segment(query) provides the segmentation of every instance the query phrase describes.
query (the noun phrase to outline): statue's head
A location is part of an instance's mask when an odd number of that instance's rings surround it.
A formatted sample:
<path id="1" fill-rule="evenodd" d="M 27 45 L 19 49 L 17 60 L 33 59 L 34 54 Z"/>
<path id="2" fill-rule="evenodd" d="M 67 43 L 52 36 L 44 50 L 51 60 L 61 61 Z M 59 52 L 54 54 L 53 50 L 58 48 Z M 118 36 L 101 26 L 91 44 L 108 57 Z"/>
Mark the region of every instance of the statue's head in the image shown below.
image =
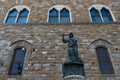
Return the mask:
<path id="1" fill-rule="evenodd" d="M 74 36 L 72 32 L 71 31 L 69 34 L 69 38 L 75 37 Z"/>

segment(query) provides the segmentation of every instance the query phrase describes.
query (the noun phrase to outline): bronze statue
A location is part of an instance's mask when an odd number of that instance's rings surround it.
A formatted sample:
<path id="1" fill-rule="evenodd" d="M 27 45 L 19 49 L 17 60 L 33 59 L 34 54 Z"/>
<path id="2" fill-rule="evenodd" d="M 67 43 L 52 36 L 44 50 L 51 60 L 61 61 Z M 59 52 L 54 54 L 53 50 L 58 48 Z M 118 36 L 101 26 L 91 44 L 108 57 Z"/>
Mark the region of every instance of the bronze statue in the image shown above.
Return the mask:
<path id="1" fill-rule="evenodd" d="M 64 39 L 65 34 L 62 34 L 62 40 L 64 43 L 68 43 L 68 47 L 67 51 L 68 57 L 69 62 L 80 62 L 80 59 L 78 53 L 79 55 L 78 50 L 78 48 L 77 41 L 74 37 L 73 33 L 71 31 L 69 34 L 69 38 L 68 39 Z"/>
<path id="2" fill-rule="evenodd" d="M 67 39 L 65 39 L 65 34 L 62 34 L 62 40 L 64 43 L 68 43 L 67 53 L 68 57 L 68 61 L 65 61 L 63 64 L 62 69 L 63 73 L 63 77 L 64 77 L 72 75 L 76 75 L 85 76 L 84 69 L 84 64 L 82 60 L 80 59 L 78 49 L 77 41 L 74 37 L 73 33 L 71 33 L 73 32 L 69 33 L 69 38 Z"/>

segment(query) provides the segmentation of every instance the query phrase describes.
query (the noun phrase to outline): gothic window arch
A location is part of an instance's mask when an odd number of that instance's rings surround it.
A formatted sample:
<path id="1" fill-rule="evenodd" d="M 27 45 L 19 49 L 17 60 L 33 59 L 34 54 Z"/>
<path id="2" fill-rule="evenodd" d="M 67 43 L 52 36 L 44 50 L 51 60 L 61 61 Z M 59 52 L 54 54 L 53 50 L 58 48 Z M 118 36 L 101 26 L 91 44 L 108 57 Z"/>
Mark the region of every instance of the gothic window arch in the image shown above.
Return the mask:
<path id="1" fill-rule="evenodd" d="M 101 74 L 113 74 L 114 72 L 112 64 L 110 58 L 109 54 L 108 49 L 102 46 L 98 46 L 97 48 L 96 46 L 96 52 L 98 60 L 100 70 Z"/>
<path id="2" fill-rule="evenodd" d="M 98 60 L 98 64 L 100 69 L 100 73 L 103 74 L 114 74 L 114 70 L 112 64 L 110 54 L 110 49 L 112 49 L 112 44 L 111 43 L 107 41 L 102 39 L 100 39 L 93 41 L 91 44 L 91 49 L 94 49 L 95 52 L 94 52 L 96 55 Z"/>
<path id="3" fill-rule="evenodd" d="M 92 22 L 114 22 L 115 20 L 115 19 L 112 12 L 110 8 L 104 5 L 98 4 L 94 5 L 92 5 L 89 9 L 89 13 L 91 21 Z"/>
<path id="4" fill-rule="evenodd" d="M 101 22 L 101 20 L 98 10 L 97 10 L 94 8 L 93 7 L 90 11 L 91 17 L 93 22 Z"/>
<path id="5" fill-rule="evenodd" d="M 52 9 L 49 13 L 49 22 L 52 23 L 58 23 L 58 11 L 56 9 Z"/>
<path id="6" fill-rule="evenodd" d="M 16 9 L 14 9 L 10 11 L 7 18 L 5 22 L 8 23 L 14 23 L 16 20 L 18 12 Z"/>
<path id="7" fill-rule="evenodd" d="M 103 22 L 112 22 L 113 20 L 111 15 L 108 9 L 104 8 L 101 9 L 101 13 L 103 20 Z"/>
<path id="8" fill-rule="evenodd" d="M 8 11 L 4 20 L 4 23 L 27 23 L 28 21 L 30 10 L 30 8 L 26 6 L 22 5 L 18 5 L 20 6 L 15 6 L 8 10 Z"/>
<path id="9" fill-rule="evenodd" d="M 25 56 L 26 52 L 26 49 L 22 47 L 18 47 L 20 48 L 16 48 L 14 51 L 14 52 L 11 64 L 9 71 L 9 74 L 12 75 L 21 75 L 22 73 L 24 61 Z"/>
<path id="10" fill-rule="evenodd" d="M 9 67 L 9 69 L 8 72 L 9 70 L 8 74 L 11 75 L 21 75 L 24 69 L 24 64 L 28 63 L 25 61 L 27 61 L 27 57 L 31 52 L 32 48 L 31 43 L 28 42 L 24 40 L 20 40 L 18 41 L 17 41 L 11 44 L 10 46 L 11 50 L 11 56 L 12 54 L 11 59 L 11 61 L 10 59 L 11 63 Z"/>
<path id="11" fill-rule="evenodd" d="M 69 7 L 62 5 L 54 5 L 56 6 L 52 6 L 48 11 L 48 17 L 47 22 L 52 23 L 68 23 L 72 21 L 71 18 L 71 11 Z"/>

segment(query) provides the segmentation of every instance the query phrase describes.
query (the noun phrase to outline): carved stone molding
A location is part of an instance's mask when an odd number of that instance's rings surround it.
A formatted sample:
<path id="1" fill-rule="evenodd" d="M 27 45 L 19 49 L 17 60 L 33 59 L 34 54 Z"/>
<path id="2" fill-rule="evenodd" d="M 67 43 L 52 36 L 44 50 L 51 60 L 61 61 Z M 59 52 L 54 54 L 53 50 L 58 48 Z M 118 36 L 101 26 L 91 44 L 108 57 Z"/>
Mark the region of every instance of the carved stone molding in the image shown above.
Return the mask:
<path id="1" fill-rule="evenodd" d="M 71 76 L 67 76 L 62 79 L 63 80 L 86 80 L 85 77 L 77 75 L 69 75 Z"/>

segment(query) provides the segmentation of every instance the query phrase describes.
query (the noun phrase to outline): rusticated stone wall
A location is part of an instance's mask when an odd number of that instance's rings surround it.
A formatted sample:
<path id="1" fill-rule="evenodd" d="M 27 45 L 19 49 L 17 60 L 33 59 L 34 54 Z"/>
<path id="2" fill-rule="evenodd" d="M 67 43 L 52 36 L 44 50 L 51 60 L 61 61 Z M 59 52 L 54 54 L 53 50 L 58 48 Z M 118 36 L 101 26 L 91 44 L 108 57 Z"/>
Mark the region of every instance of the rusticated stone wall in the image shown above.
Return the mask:
<path id="1" fill-rule="evenodd" d="M 2 23 L 5 17 L 8 10 L 13 7 L 17 5 L 24 5 L 28 6 L 31 10 L 30 14 L 29 23 L 32 23 L 37 22 L 35 23 L 43 22 L 47 22 L 47 16 L 49 8 L 55 5 L 63 5 L 67 6 L 71 9 L 72 21 L 73 22 L 90 22 L 90 18 L 88 10 L 89 7 L 95 4 L 100 4 L 108 6 L 112 11 L 115 16 L 116 21 L 120 21 L 120 1 L 118 0 L 0 0 L 0 15 L 1 13 L 0 19 L 0 23 Z"/>
<path id="2" fill-rule="evenodd" d="M 67 44 L 63 44 L 61 37 L 63 33 L 73 32 L 78 41 L 80 56 L 84 62 L 85 63 L 84 67 L 87 80 L 120 80 L 120 1 L 118 0 L 0 0 L 0 80 L 61 80 L 62 78 L 62 64 L 67 58 L 66 52 Z M 67 6 L 71 9 L 72 21 L 76 23 L 60 24 L 51 24 L 47 23 L 47 14 L 50 7 L 54 6 L 55 5 L 63 5 Z M 31 9 L 29 19 L 27 24 L 12 24 L 14 25 L 6 24 L 2 24 L 6 15 L 8 10 L 13 7 L 19 5 L 25 5 L 29 7 Z M 109 7 L 112 11 L 115 18 L 116 22 L 103 24 L 105 23 L 91 23 L 88 8 L 95 4 L 101 4 Z M 116 74 L 101 74 L 100 71 L 95 50 L 95 47 L 99 46 L 100 45 L 107 47 L 109 52 L 110 57 L 115 73 Z M 8 73 L 12 58 L 14 50 L 17 46 L 22 46 L 26 48 L 27 49 L 25 59 L 22 75 L 8 75 Z"/>
<path id="3" fill-rule="evenodd" d="M 46 24 L 39 24 L 13 25 L 1 25 L 0 28 L 0 78 L 2 80 L 7 80 L 9 78 L 14 78 L 11 80 L 49 80 L 61 80 L 62 78 L 62 64 L 66 59 L 67 58 L 66 53 L 67 44 L 64 44 L 62 41 L 61 34 L 70 32 L 72 31 L 77 39 L 79 48 L 80 55 L 85 64 L 85 66 L 84 66 L 87 79 L 90 80 L 119 80 L 120 78 L 120 31 L 120 27 L 119 23 L 108 24 L 104 24 L 100 23 L 101 24 L 87 23 L 72 23 L 70 24 L 58 24 L 54 25 Z M 15 46 L 18 46 L 21 45 L 27 49 L 23 71 L 22 75 L 8 75 L 8 72 L 12 57 L 13 53 L 12 52 Z M 95 46 L 99 46 L 97 45 L 102 45 L 107 47 L 109 51 L 109 53 L 112 63 L 115 73 L 116 74 L 108 74 L 110 75 L 105 74 L 101 74 L 100 71 L 99 67 L 95 50 Z"/>

